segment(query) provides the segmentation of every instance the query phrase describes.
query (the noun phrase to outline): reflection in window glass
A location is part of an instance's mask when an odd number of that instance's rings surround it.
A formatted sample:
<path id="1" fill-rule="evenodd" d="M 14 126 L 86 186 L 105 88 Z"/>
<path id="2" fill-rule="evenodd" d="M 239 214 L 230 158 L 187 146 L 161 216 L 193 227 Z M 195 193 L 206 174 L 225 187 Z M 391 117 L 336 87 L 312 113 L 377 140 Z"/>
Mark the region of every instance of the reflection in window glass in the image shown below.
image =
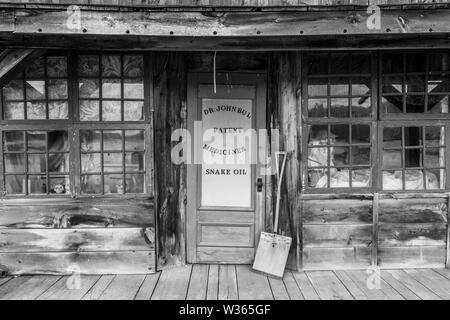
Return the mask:
<path id="1" fill-rule="evenodd" d="M 403 126 L 401 127 L 385 127 L 383 130 L 383 143 L 382 178 L 383 190 L 411 190 L 434 189 L 443 189 L 445 185 L 445 148 L 440 146 L 444 144 L 445 129 L 441 126 Z"/>
<path id="2" fill-rule="evenodd" d="M 63 56 L 58 56 L 48 55 L 39 58 L 32 62 L 24 71 L 17 74 L 16 78 L 4 85 L 2 89 L 3 93 L 3 111 L 5 120 L 34 120 L 57 119 L 68 119 L 68 90 L 67 57 Z"/>
<path id="3" fill-rule="evenodd" d="M 450 75 L 448 72 L 448 53 L 441 53 L 431 54 L 427 53 L 413 54 L 401 54 L 383 53 L 382 58 L 382 111 L 385 113 L 449 113 L 448 101 L 448 97 L 450 93 Z"/>
<path id="4" fill-rule="evenodd" d="M 110 122 L 129 121 L 140 121 L 144 120 L 144 111 L 143 113 L 144 102 L 143 55 L 108 55 L 79 55 L 78 62 L 79 103 L 80 107 L 79 116 L 80 121 L 106 121 Z"/>
<path id="5" fill-rule="evenodd" d="M 370 134 L 371 130 L 369 124 L 360 124 L 351 126 L 348 124 L 328 124 L 326 125 L 312 125 L 309 127 L 308 150 L 308 186 L 311 188 L 338 188 L 361 187 L 370 187 L 371 183 L 371 149 Z"/>
<path id="6" fill-rule="evenodd" d="M 80 135 L 81 167 L 81 188 L 83 193 L 90 194 L 114 194 L 137 193 L 145 193 L 145 147 L 144 130 L 81 130 Z"/>
<path id="7" fill-rule="evenodd" d="M 59 131 L 5 131 L 3 136 L 4 168 L 5 187 L 8 194 L 70 194 L 69 169 L 68 132 L 64 130 Z"/>

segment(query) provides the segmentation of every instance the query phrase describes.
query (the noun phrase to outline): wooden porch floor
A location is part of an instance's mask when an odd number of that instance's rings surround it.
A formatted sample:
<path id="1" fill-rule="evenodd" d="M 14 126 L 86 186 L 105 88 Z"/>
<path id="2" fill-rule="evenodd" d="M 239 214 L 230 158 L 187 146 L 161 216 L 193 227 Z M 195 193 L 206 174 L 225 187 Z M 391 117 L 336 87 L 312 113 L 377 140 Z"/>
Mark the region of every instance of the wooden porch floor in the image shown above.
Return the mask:
<path id="1" fill-rule="evenodd" d="M 140 300 L 176 299 L 199 300 L 221 300 L 236 299 L 247 300 L 274 299 L 278 300 L 351 299 L 405 299 L 409 300 L 432 299 L 450 299 L 450 269 L 416 269 L 382 270 L 379 289 L 371 289 L 366 286 L 368 275 L 364 270 L 336 271 L 286 272 L 283 279 L 273 279 L 251 271 L 250 266 L 234 265 L 190 265 L 167 270 L 150 275 L 123 275 L 81 276 L 78 287 L 70 289 L 67 282 L 76 284 L 76 281 L 70 282 L 69 276 L 46 276 L 38 275 L 0 278 L 0 300 L 23 299 L 54 300 L 52 299 L 91 300 L 135 299 Z"/>

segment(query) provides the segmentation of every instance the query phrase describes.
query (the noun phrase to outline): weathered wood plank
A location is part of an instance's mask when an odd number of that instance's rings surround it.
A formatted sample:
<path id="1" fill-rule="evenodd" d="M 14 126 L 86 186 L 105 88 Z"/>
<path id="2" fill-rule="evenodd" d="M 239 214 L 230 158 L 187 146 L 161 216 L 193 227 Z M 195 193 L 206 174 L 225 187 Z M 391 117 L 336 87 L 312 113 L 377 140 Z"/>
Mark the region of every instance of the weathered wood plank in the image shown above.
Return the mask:
<path id="1" fill-rule="evenodd" d="M 446 246 L 447 228 L 446 224 L 440 223 L 399 223 L 391 224 L 383 223 L 379 225 L 379 246 L 389 247 L 393 246 Z"/>
<path id="2" fill-rule="evenodd" d="M 268 57 L 267 53 L 261 52 L 216 52 L 216 72 L 225 71 L 229 72 L 236 71 L 242 72 L 245 71 L 259 71 L 267 69 Z M 213 62 L 214 56 L 214 52 L 197 52 L 194 54 L 189 55 L 189 72 L 214 72 L 214 66 Z"/>
<path id="3" fill-rule="evenodd" d="M 370 300 L 387 300 L 388 298 L 385 293 L 381 290 L 375 287 L 369 287 L 368 283 L 369 279 L 368 277 L 373 274 L 364 273 L 366 272 L 359 270 L 348 270 L 344 272 L 354 281 L 354 282 L 365 295 Z"/>
<path id="4" fill-rule="evenodd" d="M 159 273 L 145 275 L 146 276 L 144 280 L 135 297 L 135 300 L 150 300 L 155 288 L 160 276 L 161 272 L 157 272 Z"/>
<path id="5" fill-rule="evenodd" d="M 384 282 L 388 284 L 395 290 L 403 297 L 407 300 L 420 300 L 420 299 L 417 295 L 401 282 L 396 279 L 388 272 L 384 270 L 381 270 L 381 276 Z"/>
<path id="6" fill-rule="evenodd" d="M 367 300 L 368 298 L 355 282 L 344 272 L 346 271 L 338 270 L 334 271 L 334 272 L 337 277 L 353 297 L 354 299 L 359 300 Z"/>
<path id="7" fill-rule="evenodd" d="M 423 198 L 421 199 L 383 199 L 379 201 L 379 223 L 446 223 L 447 219 L 447 199 L 443 198 Z"/>
<path id="8" fill-rule="evenodd" d="M 354 299 L 348 291 L 342 284 L 339 279 L 335 276 L 333 272 L 329 271 L 316 271 L 312 272 L 308 272 L 307 275 L 315 289 L 317 293 L 322 300 L 352 300 Z"/>
<path id="9" fill-rule="evenodd" d="M 441 268 L 437 269 L 432 269 L 436 272 L 450 280 L 450 269 L 446 268 Z"/>
<path id="10" fill-rule="evenodd" d="M 8 274 L 52 274 L 69 275 L 73 273 L 74 266 L 83 274 L 140 274 L 153 273 L 155 270 L 155 256 L 154 251 L 122 251 L 120 252 L 81 252 L 83 253 L 69 252 L 25 253 L 0 253 L 0 269 Z"/>
<path id="11" fill-rule="evenodd" d="M 6 276 L 4 277 L 0 277 L 0 286 L 9 281 L 14 277 Z"/>
<path id="12" fill-rule="evenodd" d="M 304 272 L 292 272 L 297 284 L 300 289 L 305 300 L 320 300 L 320 298 L 315 289 L 312 285 L 306 273 Z"/>
<path id="13" fill-rule="evenodd" d="M 450 290 L 449 292 L 450 281 L 446 278 L 430 269 L 424 269 L 420 270 L 416 269 L 406 269 L 405 272 L 407 273 L 417 281 L 421 283 L 421 284 L 429 289 L 434 293 L 440 297 L 445 300 L 450 300 Z"/>
<path id="14" fill-rule="evenodd" d="M 34 276 L 26 276 L 20 277 L 13 279 L 0 287 L 0 299 L 5 300 L 33 300 L 42 294 L 56 282 L 61 277 L 57 276 L 44 276 L 36 275 Z"/>
<path id="15" fill-rule="evenodd" d="M 372 224 L 372 201 L 364 200 L 338 199 L 340 200 L 313 200 L 303 201 L 302 210 L 304 226 L 306 224 Z"/>
<path id="16" fill-rule="evenodd" d="M 91 251 L 117 251 L 140 250 L 151 250 L 155 248 L 155 235 L 154 228 L 92 228 L 82 229 L 76 228 L 74 229 L 0 229 L 0 252 L 39 252 L 74 251 L 80 252 Z"/>
<path id="17" fill-rule="evenodd" d="M 219 285 L 219 266 L 214 264 L 209 266 L 208 284 L 207 293 L 207 300 L 216 300 L 218 299 Z"/>
<path id="18" fill-rule="evenodd" d="M 282 279 L 278 279 L 270 277 L 268 278 L 274 300 L 290 300 L 290 298 L 284 283 Z"/>
<path id="19" fill-rule="evenodd" d="M 185 300 L 186 298 L 188 287 L 192 269 L 191 265 L 187 266 L 179 267 L 168 269 L 162 271 L 157 285 L 153 294 L 151 298 L 153 300 Z"/>
<path id="20" fill-rule="evenodd" d="M 185 165 L 173 165 L 171 159 L 172 142 L 171 137 L 174 130 L 186 127 L 187 73 L 187 54 L 179 52 L 165 52 L 163 53 L 155 53 L 152 58 L 152 64 L 154 80 L 154 102 L 155 132 L 155 150 L 159 150 L 155 154 L 155 178 L 157 182 L 156 196 L 159 231 L 158 236 L 158 266 L 163 267 L 170 267 L 182 264 L 186 262 L 185 244 L 186 184 L 186 170 Z"/>
<path id="21" fill-rule="evenodd" d="M 102 275 L 98 281 L 92 286 L 82 298 L 81 300 L 98 300 L 100 296 L 101 296 L 103 292 L 109 285 L 115 277 L 115 275 Z"/>
<path id="22" fill-rule="evenodd" d="M 238 288 L 236 272 L 236 265 L 219 265 L 219 281 L 218 300 L 238 300 Z"/>
<path id="23" fill-rule="evenodd" d="M 349 269 L 358 269 L 365 268 L 371 265 L 371 247 L 349 247 L 345 248 L 303 248 L 303 266 L 304 270 L 326 270 Z"/>
<path id="24" fill-rule="evenodd" d="M 372 225 L 365 225 L 361 226 L 355 225 L 303 225 L 303 248 L 312 248 L 323 247 L 327 248 L 338 247 L 357 247 L 359 246 L 366 247 L 370 245 L 372 241 Z"/>
<path id="25" fill-rule="evenodd" d="M 286 270 L 284 275 L 283 277 L 283 281 L 284 283 L 290 299 L 293 300 L 305 300 L 305 299 L 296 281 L 292 272 L 288 270 Z"/>
<path id="26" fill-rule="evenodd" d="M 253 263 L 255 248 L 247 248 L 225 247 L 198 247 L 197 252 L 197 256 L 198 260 L 205 262 L 214 263 L 226 263 L 230 261 L 241 264 L 249 264 Z"/>
<path id="27" fill-rule="evenodd" d="M 197 264 L 192 266 L 192 272 L 190 280 L 186 300 L 205 300 L 207 295 L 208 278 L 209 272 L 209 266 L 205 264 Z"/>
<path id="28" fill-rule="evenodd" d="M 98 300 L 133 300 L 137 293 L 145 278 L 145 275 L 117 275 L 110 283 L 100 296 Z"/>
<path id="29" fill-rule="evenodd" d="M 219 16 L 213 15 L 204 15 L 198 12 L 155 12 L 149 13 L 136 11 L 122 12 L 83 11 L 83 28 L 70 28 L 66 23 L 68 13 L 64 10 L 45 11 L 23 10 L 18 9 L 15 16 L 16 20 L 14 31 L 23 34 L 44 33 L 62 34 L 111 35 L 120 35 L 129 34 L 133 35 L 174 36 L 196 36 L 200 37 L 227 36 L 254 36 L 258 35 L 275 36 L 299 35 L 301 29 L 304 35 L 347 34 L 384 34 L 388 28 L 390 33 L 429 33 L 430 27 L 433 32 L 449 32 L 447 23 L 449 16 L 448 10 L 425 10 L 383 11 L 381 18 L 382 29 L 369 30 L 366 25 L 367 13 L 357 14 L 353 11 L 341 11 L 329 12 L 325 11 L 309 12 L 225 12 Z M 405 24 L 398 24 L 398 15 L 403 15 Z"/>
<path id="30" fill-rule="evenodd" d="M 62 228 L 109 227 L 154 227 L 155 223 L 153 206 L 152 202 L 135 204 L 125 201 L 119 202 L 111 200 L 110 203 L 86 201 L 73 201 L 67 200 L 64 204 L 40 203 L 35 203 L 28 205 L 22 202 L 17 205 L 4 205 L 0 206 L 0 228 Z"/>
<path id="31" fill-rule="evenodd" d="M 270 287 L 267 277 L 261 274 L 255 273 L 251 271 L 251 267 L 247 265 L 236 265 L 237 280 L 239 284 L 238 288 L 239 292 L 239 300 L 273 300 L 273 298 Z"/>
<path id="32" fill-rule="evenodd" d="M 399 281 L 405 286 L 407 287 L 413 292 L 420 298 L 424 300 L 440 300 L 440 297 L 435 294 L 426 287 L 419 282 L 413 278 L 403 270 L 385 270 L 392 275 L 392 277 Z"/>
<path id="33" fill-rule="evenodd" d="M 100 278 L 99 274 L 94 276 L 87 275 L 74 275 L 70 276 L 63 276 L 47 290 L 42 294 L 38 298 L 38 300 L 80 300 L 93 286 Z"/>
<path id="34" fill-rule="evenodd" d="M 418 246 L 416 247 L 379 247 L 378 254 L 378 265 L 383 268 L 440 268 L 445 266 L 445 247 L 439 246 Z"/>

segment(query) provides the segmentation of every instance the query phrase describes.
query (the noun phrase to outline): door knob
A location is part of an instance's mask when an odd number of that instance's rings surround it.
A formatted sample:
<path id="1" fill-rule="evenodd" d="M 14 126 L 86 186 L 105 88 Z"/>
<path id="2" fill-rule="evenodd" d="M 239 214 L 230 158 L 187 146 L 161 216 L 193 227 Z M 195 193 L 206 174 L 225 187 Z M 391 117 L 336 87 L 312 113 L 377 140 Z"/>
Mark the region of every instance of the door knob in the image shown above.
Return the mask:
<path id="1" fill-rule="evenodd" d="M 262 192 L 263 185 L 263 181 L 262 178 L 258 178 L 257 181 L 257 192 Z"/>

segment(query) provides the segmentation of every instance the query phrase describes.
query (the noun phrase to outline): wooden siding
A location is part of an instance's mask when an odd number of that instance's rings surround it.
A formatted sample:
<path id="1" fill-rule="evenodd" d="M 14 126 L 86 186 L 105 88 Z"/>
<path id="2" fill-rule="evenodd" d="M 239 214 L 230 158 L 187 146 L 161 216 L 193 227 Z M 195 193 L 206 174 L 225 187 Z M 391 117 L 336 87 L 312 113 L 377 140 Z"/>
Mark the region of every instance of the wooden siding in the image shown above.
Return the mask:
<path id="1" fill-rule="evenodd" d="M 84 199 L 71 200 L 35 199 L 1 200 L 0 213 L 0 272 L 7 274 L 70 274 L 77 271 L 86 274 L 119 273 L 144 273 L 155 272 L 155 227 L 153 206 L 151 201 L 142 200 Z"/>
<path id="2" fill-rule="evenodd" d="M 381 199 L 379 205 L 378 265 L 385 268 L 420 267 L 444 267 L 446 256 L 447 226 L 447 206 L 448 200 L 445 198 L 424 198 L 420 199 Z"/>
<path id="3" fill-rule="evenodd" d="M 339 6 L 352 5 L 363 6 L 376 4 L 377 5 L 392 5 L 394 1 L 388 0 L 20 0 L 21 4 L 59 4 L 66 5 L 70 4 L 83 5 L 125 6 L 169 7 L 177 7 L 181 8 L 194 7 L 224 7 L 228 6 L 245 7 L 282 7 L 305 6 Z M 399 0 L 394 2 L 395 5 L 408 4 L 421 4 L 429 2 L 421 0 Z M 10 0 L 1 0 L 0 3 L 10 3 Z M 440 3 L 447 3 L 449 0 L 441 0 Z"/>
<path id="4" fill-rule="evenodd" d="M 302 209 L 303 225 L 301 230 L 303 247 L 301 248 L 303 255 L 303 269 L 307 270 L 316 269 L 346 269 L 365 268 L 371 266 L 372 238 L 372 230 L 373 202 L 370 200 L 342 199 L 336 200 L 307 200 L 303 201 Z"/>

